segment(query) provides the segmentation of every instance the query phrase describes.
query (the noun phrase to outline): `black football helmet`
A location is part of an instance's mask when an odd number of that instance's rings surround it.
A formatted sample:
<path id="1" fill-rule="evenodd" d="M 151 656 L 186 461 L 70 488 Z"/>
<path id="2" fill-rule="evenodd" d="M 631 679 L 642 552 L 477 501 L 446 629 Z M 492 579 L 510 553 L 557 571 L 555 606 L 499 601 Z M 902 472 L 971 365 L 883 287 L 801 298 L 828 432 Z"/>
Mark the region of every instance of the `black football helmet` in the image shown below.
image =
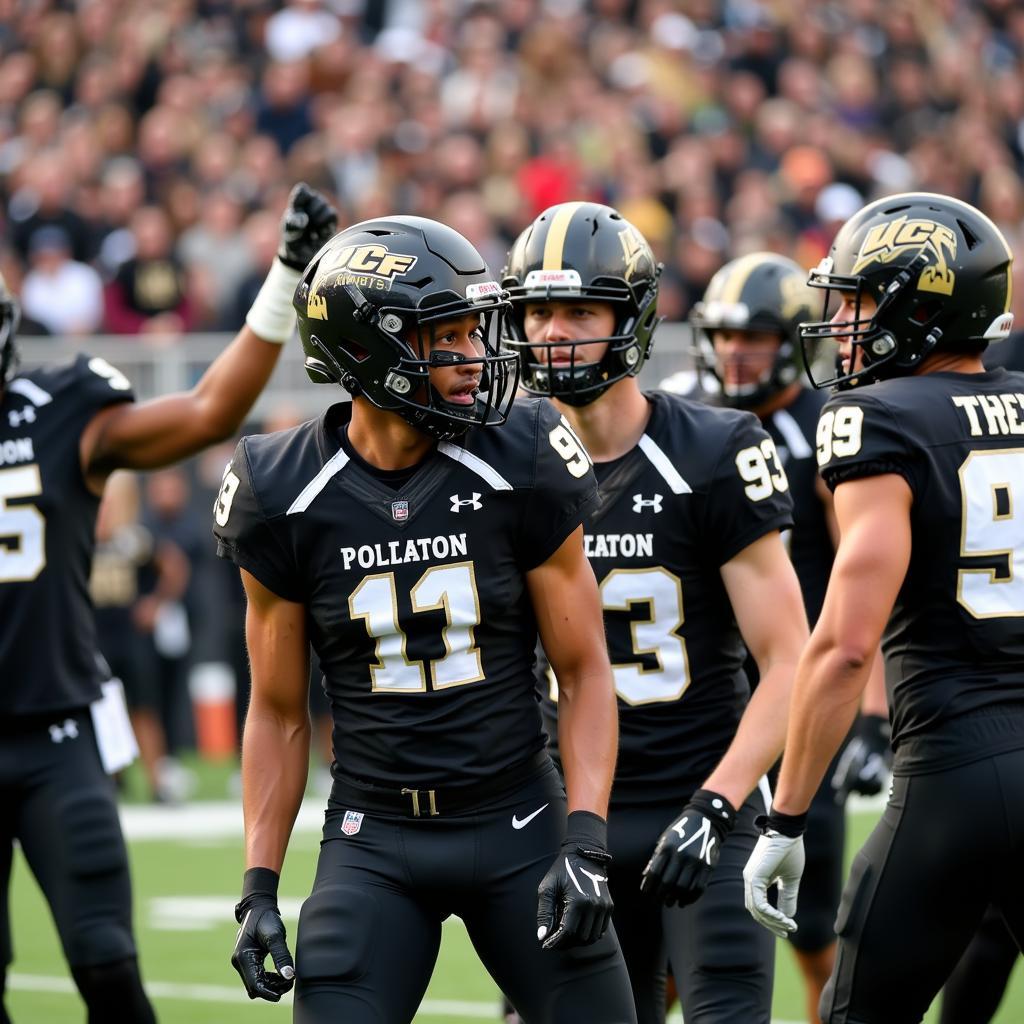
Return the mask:
<path id="1" fill-rule="evenodd" d="M 0 275 L 0 392 L 14 376 L 19 364 L 19 356 L 16 344 L 16 333 L 20 318 L 20 306 L 7 287 L 4 279 Z"/>
<path id="2" fill-rule="evenodd" d="M 694 306 L 689 318 L 693 332 L 695 357 L 699 371 L 711 375 L 717 382 L 723 403 L 732 407 L 747 409 L 756 408 L 797 380 L 803 367 L 799 337 L 799 325 L 811 316 L 811 294 L 806 284 L 806 272 L 791 259 L 769 252 L 755 252 L 730 261 L 718 270 L 711 280 L 701 301 Z M 756 381 L 740 386 L 727 384 L 712 342 L 712 332 L 717 330 L 769 332 L 778 335 L 780 344 L 772 366 Z"/>
<path id="3" fill-rule="evenodd" d="M 520 235 L 510 251 L 501 284 L 509 291 L 514 311 L 509 321 L 509 345 L 520 353 L 522 387 L 531 394 L 556 398 L 570 405 L 581 406 L 592 402 L 619 380 L 638 373 L 652 349 L 653 334 L 659 321 L 656 311 L 659 277 L 662 269 L 641 233 L 615 210 L 599 203 L 569 202 L 548 208 Z M 615 306 L 616 331 L 608 338 L 567 342 L 530 344 L 525 333 L 524 316 L 526 303 L 575 300 L 604 301 Z M 608 348 L 598 363 L 576 362 L 576 345 L 607 340 Z M 551 357 L 553 348 L 572 350 L 568 367 L 552 366 Z"/>
<path id="4" fill-rule="evenodd" d="M 307 373 L 315 383 L 338 383 L 356 396 L 362 396 L 382 410 L 394 412 L 425 433 L 440 440 L 458 436 L 472 426 L 503 424 L 516 393 L 518 362 L 517 354 L 502 351 L 503 320 L 510 308 L 508 298 L 491 275 L 482 256 L 460 233 L 436 221 L 414 216 L 392 216 L 361 222 L 335 235 L 310 262 L 296 290 L 294 300 Z M 480 364 L 480 389 L 472 406 L 449 403 L 430 385 L 429 368 L 467 362 Z M 432 349 L 432 331 L 438 323 L 477 313 L 481 319 L 480 357 L 476 359 Z"/>
<path id="5" fill-rule="evenodd" d="M 800 337 L 805 346 L 826 339 L 853 345 L 849 367 L 855 366 L 858 348 L 861 353 L 861 367 L 853 371 L 837 362 L 836 375 L 825 381 L 810 378 L 815 387 L 846 388 L 913 373 L 931 351 L 981 352 L 991 341 L 1007 337 L 1014 319 L 1010 311 L 1012 254 L 1003 235 L 987 216 L 968 204 L 948 196 L 925 193 L 905 193 L 876 200 L 847 221 L 836 236 L 829 254 L 807 278 L 811 288 L 825 289 L 823 320 L 802 324 Z M 834 324 L 827 319 L 834 292 L 854 295 L 855 312 L 852 321 Z M 871 315 L 861 316 L 861 300 L 869 295 L 878 305 Z"/>

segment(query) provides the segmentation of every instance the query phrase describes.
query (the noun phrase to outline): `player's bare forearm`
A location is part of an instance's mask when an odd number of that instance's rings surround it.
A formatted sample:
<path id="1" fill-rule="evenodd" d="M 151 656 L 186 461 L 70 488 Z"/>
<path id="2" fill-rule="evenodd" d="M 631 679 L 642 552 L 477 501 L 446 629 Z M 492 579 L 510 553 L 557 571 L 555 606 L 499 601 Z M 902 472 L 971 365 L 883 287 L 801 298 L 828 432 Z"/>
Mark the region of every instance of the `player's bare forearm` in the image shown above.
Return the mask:
<path id="1" fill-rule="evenodd" d="M 618 738 L 617 705 L 612 672 L 608 659 L 600 600 L 593 572 L 582 549 L 582 528 L 578 528 L 546 562 L 526 574 L 540 637 L 559 685 L 558 719 L 559 747 L 564 771 L 569 811 L 586 810 L 605 817 L 613 777 Z"/>
<path id="2" fill-rule="evenodd" d="M 829 763 L 852 724 L 876 660 L 880 640 L 908 567 L 912 546 L 910 520 L 912 494 L 903 477 L 892 474 L 844 482 L 836 489 L 836 510 L 841 539 L 821 614 L 798 667 L 785 752 L 774 805 L 781 813 L 800 814 L 807 809 Z"/>
<path id="3" fill-rule="evenodd" d="M 801 591 L 794 569 L 778 533 L 774 531 L 753 542 L 722 567 L 722 575 L 741 634 L 758 667 L 760 679 L 725 755 L 702 786 L 727 798 L 738 809 L 781 753 L 785 739 L 793 682 L 799 658 L 809 636 Z"/>
<path id="4" fill-rule="evenodd" d="M 800 814 L 807 810 L 832 758 L 842 743 L 856 717 L 863 690 L 871 670 L 871 658 L 862 661 L 844 654 L 841 649 L 815 635 L 798 667 L 784 757 L 773 805 L 781 813 Z"/>
<path id="5" fill-rule="evenodd" d="M 777 760 L 785 745 L 792 687 L 798 661 L 795 655 L 790 659 L 774 663 L 761 678 L 742 717 L 736 733 L 725 755 L 702 786 L 727 798 L 735 808 L 741 807 L 760 780 Z"/>
<path id="6" fill-rule="evenodd" d="M 280 873 L 288 842 L 306 785 L 311 731 L 308 716 L 301 722 L 283 719 L 253 701 L 248 711 L 242 744 L 242 798 L 246 845 L 246 867 L 267 867 Z"/>
<path id="7" fill-rule="evenodd" d="M 192 390 L 157 398 L 136 405 L 126 404 L 109 408 L 96 416 L 83 435 L 83 461 L 91 476 L 106 474 L 117 468 L 152 469 L 172 464 L 230 436 L 237 431 L 268 381 L 278 361 L 283 346 L 261 340 L 248 326 L 243 326 L 231 343 L 213 362 Z"/>
<path id="8" fill-rule="evenodd" d="M 617 706 L 610 672 L 598 666 L 575 678 L 560 677 L 558 719 L 559 745 L 568 801 L 568 811 L 587 810 L 605 818 L 614 773 L 618 733 Z"/>
<path id="9" fill-rule="evenodd" d="M 308 709 L 308 660 L 303 605 L 281 600 L 243 569 L 241 574 L 247 597 L 246 638 L 251 664 L 252 692 L 243 735 L 242 754 L 242 796 L 245 825 L 247 867 L 265 867 L 279 872 L 307 779 L 311 731 Z"/>

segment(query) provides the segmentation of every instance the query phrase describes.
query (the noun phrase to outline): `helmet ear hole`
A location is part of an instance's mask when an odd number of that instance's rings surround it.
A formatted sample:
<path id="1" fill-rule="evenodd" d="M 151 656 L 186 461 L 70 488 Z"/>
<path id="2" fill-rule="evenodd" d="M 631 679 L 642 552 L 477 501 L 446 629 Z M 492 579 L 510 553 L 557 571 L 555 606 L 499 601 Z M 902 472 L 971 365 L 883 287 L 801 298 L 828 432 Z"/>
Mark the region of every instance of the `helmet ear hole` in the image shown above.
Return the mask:
<path id="1" fill-rule="evenodd" d="M 922 326 L 931 323 L 942 310 L 942 303 L 937 301 L 929 301 L 920 303 L 916 306 L 910 315 L 911 321 Z"/>
<path id="2" fill-rule="evenodd" d="M 363 346 L 350 340 L 342 339 L 338 346 L 353 362 L 360 363 L 366 360 L 370 356 L 370 352 Z"/>

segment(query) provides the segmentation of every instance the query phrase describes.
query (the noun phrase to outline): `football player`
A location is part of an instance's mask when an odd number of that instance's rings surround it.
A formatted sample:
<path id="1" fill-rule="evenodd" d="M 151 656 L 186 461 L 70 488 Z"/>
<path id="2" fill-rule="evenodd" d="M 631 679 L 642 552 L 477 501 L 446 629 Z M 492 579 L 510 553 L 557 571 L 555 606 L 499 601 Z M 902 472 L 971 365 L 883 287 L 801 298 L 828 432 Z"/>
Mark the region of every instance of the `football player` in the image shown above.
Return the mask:
<path id="1" fill-rule="evenodd" d="M 340 233 L 308 266 L 295 297 L 308 374 L 315 381 L 342 385 L 353 396 L 300 427 L 242 441 L 228 467 L 214 513 L 220 553 L 239 564 L 248 600 L 247 633 L 253 683 L 242 753 L 247 869 L 236 914 L 240 927 L 232 959 L 250 996 L 275 1001 L 295 982 L 294 1021 L 402 1024 L 413 1019 L 433 970 L 445 917 L 458 914 L 485 966 L 531 1022 L 635 1021 L 625 964 L 612 929 L 605 816 L 616 747 L 615 703 L 595 580 L 583 552 L 581 521 L 597 495 L 589 457 L 566 421 L 544 401 L 515 402 L 517 357 L 499 349 L 508 300 L 474 247 L 454 230 L 428 219 L 396 216 L 363 222 Z M 310 641 L 317 654 L 334 717 L 332 784 L 315 882 L 300 914 L 293 964 L 276 901 L 279 873 L 306 779 L 310 741 L 307 652 Z M 539 631 L 567 698 L 562 732 L 565 790 L 548 756 L 534 689 L 534 646 Z"/>
<path id="2" fill-rule="evenodd" d="M 788 479 L 774 444 L 751 413 L 693 403 L 667 393 L 641 391 L 636 376 L 649 352 L 655 327 L 659 268 L 644 237 L 614 210 L 595 202 L 558 205 L 542 213 L 512 246 L 503 283 L 512 293 L 514 338 L 526 391 L 549 397 L 594 458 L 602 497 L 586 518 L 586 549 L 598 579 L 620 712 L 620 749 L 609 820 L 615 924 L 627 962 L 640 1022 L 661 1022 L 665 1014 L 666 949 L 688 1023 L 708 1024 L 729 1019 L 768 1024 L 775 946 L 743 919 L 741 869 L 757 837 L 753 822 L 769 800 L 764 774 L 781 752 L 792 675 L 807 629 L 799 586 L 779 533 L 793 525 Z M 761 684 L 752 699 L 743 669 L 746 643 L 761 669 Z M 561 692 L 545 706 L 551 721 L 571 710 Z"/>
<path id="3" fill-rule="evenodd" d="M 978 210 L 949 196 L 904 193 L 875 201 L 846 222 L 808 283 L 823 290 L 828 318 L 801 326 L 802 338 L 838 342 L 837 374 L 816 384 L 838 388 L 823 409 L 816 435 L 817 462 L 834 495 L 841 540 L 820 617 L 799 667 L 786 746 L 775 802 L 745 872 L 747 906 L 756 918 L 780 936 L 793 931 L 808 806 L 831 758 L 849 727 L 878 642 L 883 640 L 894 752 L 894 783 L 884 816 L 854 861 L 835 924 L 839 942 L 835 968 L 820 1002 L 823 1022 L 919 1022 L 993 902 L 1019 943 L 1024 937 L 1024 900 L 1018 868 L 1024 849 L 1024 709 L 1020 697 L 1024 680 L 1024 597 L 1018 563 L 1024 556 L 1024 376 L 1000 369 L 985 371 L 980 355 L 989 343 L 1010 333 L 1011 252 L 996 226 Z M 767 900 L 766 889 L 778 881 L 778 908 Z"/>
<path id="4" fill-rule="evenodd" d="M 717 272 L 691 315 L 700 378 L 710 384 L 705 393 L 710 402 L 754 412 L 775 443 L 787 475 L 794 504 L 794 526 L 785 539 L 798 576 L 809 621 L 814 624 L 820 612 L 838 538 L 831 493 L 818 475 L 814 454 L 817 423 L 826 395 L 804 386 L 798 324 L 811 319 L 811 292 L 806 285 L 806 272 L 788 257 L 757 251 L 727 263 Z M 836 941 L 833 924 L 842 888 L 845 835 L 844 804 L 848 793 L 879 794 L 888 773 L 889 729 L 880 656 L 874 665 L 857 724 L 842 752 L 836 756 L 811 804 L 805 849 L 806 859 L 797 929 L 790 937 L 804 982 L 809 1021 L 816 1021 L 821 993 L 833 967 Z M 672 377 L 663 385 L 672 389 Z"/>
<path id="5" fill-rule="evenodd" d="M 988 1024 L 995 1014 L 1020 954 L 1017 944 L 996 907 L 988 907 L 980 927 L 943 988 L 939 1024 Z M 990 346 L 983 354 L 984 365 L 990 369 L 1001 366 L 1009 370 L 1024 371 L 1024 334 L 1019 327 L 1006 339 Z"/>
<path id="6" fill-rule="evenodd" d="M 308 260 L 335 229 L 335 212 L 319 194 L 299 184 L 288 199 L 277 258 L 240 332 L 190 391 L 134 404 L 130 382 L 105 360 L 82 354 L 71 361 L 19 374 L 15 336 L 18 306 L 0 284 L 0 579 L 0 829 L 0 988 L 13 955 L 7 894 L 16 839 L 50 906 L 71 971 L 91 1021 L 152 1022 L 155 1016 L 142 987 L 132 930 L 128 862 L 109 774 L 130 761 L 134 746 L 118 684 L 108 684 L 109 674 L 97 652 L 94 613 L 88 594 L 97 512 L 105 480 L 116 468 L 145 469 L 167 466 L 233 434 L 271 376 L 283 344 L 295 330 L 290 297 Z"/>

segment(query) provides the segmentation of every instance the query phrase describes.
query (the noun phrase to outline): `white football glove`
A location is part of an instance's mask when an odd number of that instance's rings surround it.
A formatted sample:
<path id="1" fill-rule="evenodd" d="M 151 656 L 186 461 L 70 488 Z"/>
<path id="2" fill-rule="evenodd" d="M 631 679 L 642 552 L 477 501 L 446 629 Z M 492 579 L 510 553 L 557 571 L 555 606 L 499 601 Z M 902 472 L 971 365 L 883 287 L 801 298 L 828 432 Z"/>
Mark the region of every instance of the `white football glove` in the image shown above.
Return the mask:
<path id="1" fill-rule="evenodd" d="M 802 836 L 789 837 L 769 828 L 759 838 L 743 871 L 745 906 L 755 920 L 782 939 L 797 930 L 795 917 L 799 884 L 805 863 L 805 857 Z M 778 883 L 778 909 L 768 902 L 768 887 Z"/>

